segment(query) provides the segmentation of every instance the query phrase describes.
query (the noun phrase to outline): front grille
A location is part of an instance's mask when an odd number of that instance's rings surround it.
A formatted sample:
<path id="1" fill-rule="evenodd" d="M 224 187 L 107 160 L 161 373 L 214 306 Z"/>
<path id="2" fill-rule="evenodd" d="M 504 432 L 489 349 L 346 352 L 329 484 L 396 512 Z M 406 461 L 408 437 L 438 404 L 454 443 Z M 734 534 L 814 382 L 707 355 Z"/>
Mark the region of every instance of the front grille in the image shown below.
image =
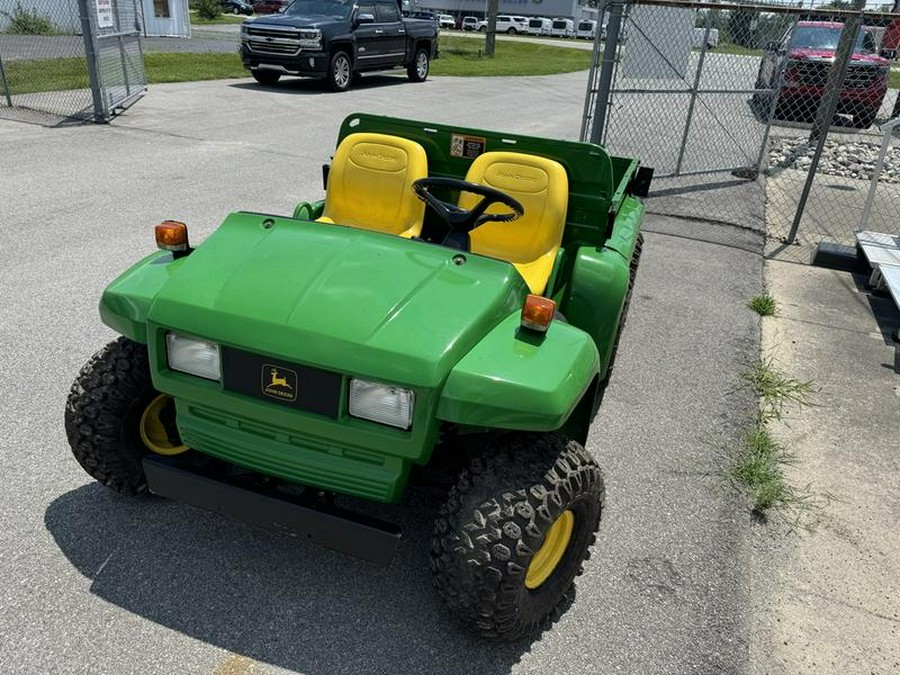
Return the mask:
<path id="1" fill-rule="evenodd" d="M 826 86 L 828 75 L 831 64 L 823 62 L 801 62 L 796 67 L 796 79 L 800 84 L 810 86 Z"/>
<path id="2" fill-rule="evenodd" d="M 251 51 L 258 53 L 281 55 L 294 55 L 300 52 L 300 44 L 299 35 L 294 31 L 288 31 L 277 29 L 254 27 L 248 27 L 248 34 L 245 41 Z"/>
<path id="3" fill-rule="evenodd" d="M 851 88 L 867 88 L 875 82 L 879 74 L 878 68 L 870 66 L 849 66 L 843 86 Z"/>
<path id="4" fill-rule="evenodd" d="M 822 87 L 826 86 L 832 63 L 825 62 L 800 62 L 795 68 L 796 81 L 803 85 Z M 867 88 L 875 82 L 879 73 L 876 67 L 865 65 L 849 65 L 842 88 Z"/>

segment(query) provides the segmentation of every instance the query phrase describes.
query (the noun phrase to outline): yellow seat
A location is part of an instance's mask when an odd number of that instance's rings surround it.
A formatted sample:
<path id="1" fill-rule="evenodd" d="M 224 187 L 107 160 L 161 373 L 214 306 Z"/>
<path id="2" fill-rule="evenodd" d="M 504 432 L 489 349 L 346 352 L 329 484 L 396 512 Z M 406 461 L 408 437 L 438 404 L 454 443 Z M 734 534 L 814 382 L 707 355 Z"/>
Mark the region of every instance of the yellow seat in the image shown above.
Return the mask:
<path id="1" fill-rule="evenodd" d="M 336 150 L 328 177 L 324 210 L 319 222 L 334 223 L 383 232 L 408 238 L 420 235 L 424 216 L 425 204 L 417 198 L 411 187 L 413 182 L 428 175 L 426 152 L 421 145 L 409 140 L 389 135 L 370 133 L 355 133 L 346 137 Z"/>
<path id="2" fill-rule="evenodd" d="M 488 152 L 477 157 L 469 169 L 465 180 L 495 188 L 517 199 L 524 208 L 524 216 L 512 222 L 488 222 L 471 232 L 471 250 L 476 253 L 505 260 L 513 264 L 526 282 L 533 294 L 544 294 L 563 237 L 568 201 L 568 181 L 566 171 L 558 162 L 537 156 L 510 152 Z M 482 197 L 470 193 L 461 193 L 459 207 L 472 209 Z M 507 207 L 495 203 L 487 212 L 509 212 Z"/>

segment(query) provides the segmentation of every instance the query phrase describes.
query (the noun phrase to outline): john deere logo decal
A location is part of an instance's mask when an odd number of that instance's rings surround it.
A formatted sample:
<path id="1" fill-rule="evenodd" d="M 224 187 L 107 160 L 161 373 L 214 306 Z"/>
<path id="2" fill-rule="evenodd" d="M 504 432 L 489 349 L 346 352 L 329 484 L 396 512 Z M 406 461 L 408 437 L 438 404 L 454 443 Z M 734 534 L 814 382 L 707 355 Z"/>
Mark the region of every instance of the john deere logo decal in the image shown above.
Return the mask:
<path id="1" fill-rule="evenodd" d="M 282 400 L 290 402 L 294 401 L 297 396 L 297 374 L 292 370 L 281 367 L 277 367 L 270 364 L 264 364 L 262 368 L 262 391 L 265 395 Z"/>

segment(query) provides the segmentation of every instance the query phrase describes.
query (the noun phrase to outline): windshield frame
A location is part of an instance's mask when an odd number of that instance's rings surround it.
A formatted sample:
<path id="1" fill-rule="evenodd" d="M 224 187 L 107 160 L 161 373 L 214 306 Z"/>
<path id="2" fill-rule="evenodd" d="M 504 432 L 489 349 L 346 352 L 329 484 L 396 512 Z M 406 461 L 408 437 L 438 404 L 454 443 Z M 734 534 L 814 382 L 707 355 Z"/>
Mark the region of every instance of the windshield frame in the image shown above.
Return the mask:
<path id="1" fill-rule="evenodd" d="M 284 10 L 282 14 L 286 16 L 320 16 L 349 21 L 353 14 L 356 8 L 356 0 L 293 0 Z M 329 9 L 337 9 L 339 7 L 341 11 L 325 11 Z"/>

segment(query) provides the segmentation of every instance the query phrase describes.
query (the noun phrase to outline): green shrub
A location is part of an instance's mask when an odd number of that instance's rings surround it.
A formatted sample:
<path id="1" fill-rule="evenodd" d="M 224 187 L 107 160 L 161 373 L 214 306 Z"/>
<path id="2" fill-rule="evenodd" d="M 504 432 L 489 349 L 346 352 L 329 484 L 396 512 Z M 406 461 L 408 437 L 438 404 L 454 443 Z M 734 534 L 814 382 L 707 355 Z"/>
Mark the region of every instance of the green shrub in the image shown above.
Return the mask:
<path id="1" fill-rule="evenodd" d="M 220 0 L 198 0 L 197 5 L 197 11 L 200 18 L 210 20 L 218 18 L 221 14 L 221 9 L 222 11 Z"/>
<path id="2" fill-rule="evenodd" d="M 31 35 L 56 35 L 60 33 L 49 17 L 41 14 L 36 10 L 24 9 L 18 1 L 11 13 L 7 12 L 0 12 L 4 16 L 11 20 L 5 31 L 8 34 Z"/>

